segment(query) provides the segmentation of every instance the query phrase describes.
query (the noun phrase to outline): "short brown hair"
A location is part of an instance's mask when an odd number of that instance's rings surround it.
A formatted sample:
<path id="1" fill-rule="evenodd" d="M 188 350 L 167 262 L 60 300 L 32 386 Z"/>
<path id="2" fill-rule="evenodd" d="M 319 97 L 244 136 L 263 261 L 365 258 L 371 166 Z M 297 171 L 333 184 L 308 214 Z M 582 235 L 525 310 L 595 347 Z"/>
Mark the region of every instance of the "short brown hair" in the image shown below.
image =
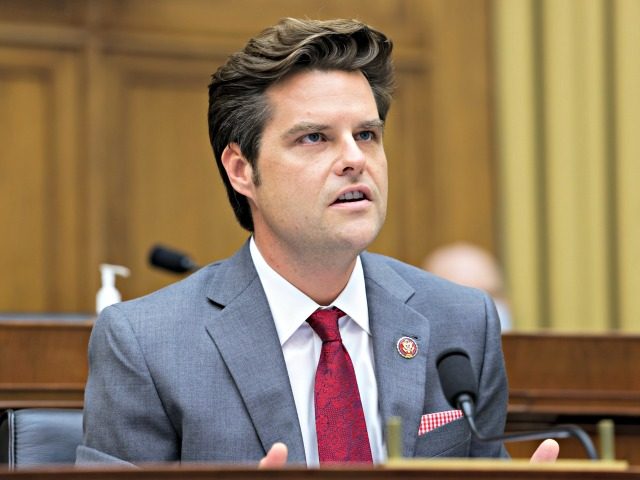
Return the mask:
<path id="1" fill-rule="evenodd" d="M 394 74 L 391 60 L 392 42 L 383 34 L 356 20 L 330 20 L 326 21 L 285 18 L 276 25 L 266 29 L 248 42 L 244 49 L 231 55 L 225 64 L 216 71 L 209 86 L 209 102 L 208 113 L 209 135 L 216 161 L 236 217 L 243 228 L 253 232 L 253 220 L 247 198 L 233 189 L 221 160 L 224 149 L 231 143 L 237 143 L 242 153 L 253 168 L 255 184 L 260 184 L 256 163 L 259 153 L 261 136 L 271 112 L 264 93 L 268 87 L 291 74 L 304 70 L 327 70 L 360 71 L 365 75 L 372 89 L 380 119 L 385 120 L 390 106 L 394 83 Z"/>

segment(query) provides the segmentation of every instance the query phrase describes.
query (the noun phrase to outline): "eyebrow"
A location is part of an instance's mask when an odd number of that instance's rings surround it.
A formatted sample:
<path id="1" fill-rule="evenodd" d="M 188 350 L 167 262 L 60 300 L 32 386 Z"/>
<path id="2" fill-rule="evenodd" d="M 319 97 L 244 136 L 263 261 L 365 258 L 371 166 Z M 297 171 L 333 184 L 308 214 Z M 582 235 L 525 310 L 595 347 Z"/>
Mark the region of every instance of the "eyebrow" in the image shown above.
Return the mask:
<path id="1" fill-rule="evenodd" d="M 282 136 L 282 138 L 285 138 L 306 132 L 314 132 L 326 130 L 330 128 L 329 125 L 323 124 L 319 124 L 311 122 L 302 122 L 295 125 L 285 132 Z"/>
<path id="2" fill-rule="evenodd" d="M 301 122 L 288 129 L 282 136 L 282 138 L 286 138 L 307 132 L 320 132 L 331 128 L 330 125 L 310 122 Z M 365 129 L 373 129 L 375 128 L 383 130 L 384 128 L 384 121 L 377 119 L 362 122 L 358 126 L 358 128 Z"/>
<path id="3" fill-rule="evenodd" d="M 383 130 L 384 130 L 385 123 L 383 120 L 379 119 L 375 119 L 375 120 L 366 121 L 360 124 L 358 128 L 368 128 L 372 129 L 377 128 Z"/>

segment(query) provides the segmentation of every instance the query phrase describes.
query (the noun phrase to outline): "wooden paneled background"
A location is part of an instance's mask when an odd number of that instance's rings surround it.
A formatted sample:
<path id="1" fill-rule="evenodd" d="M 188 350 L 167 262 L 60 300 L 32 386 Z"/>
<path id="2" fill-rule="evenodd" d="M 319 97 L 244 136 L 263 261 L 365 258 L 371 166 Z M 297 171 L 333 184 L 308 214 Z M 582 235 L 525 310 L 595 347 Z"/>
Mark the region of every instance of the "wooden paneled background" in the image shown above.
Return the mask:
<path id="1" fill-rule="evenodd" d="M 0 0 L 0 297 L 0 311 L 27 312 L 92 312 L 99 281 L 98 264 L 104 262 L 126 265 L 133 271 L 130 278 L 118 282 L 125 299 L 142 295 L 177 279 L 147 266 L 147 252 L 156 241 L 187 251 L 201 264 L 232 254 L 248 235 L 235 222 L 218 175 L 208 141 L 206 120 L 207 88 L 210 75 L 229 53 L 242 47 L 247 38 L 285 15 L 316 18 L 357 17 L 383 30 L 394 39 L 399 86 L 385 137 L 390 173 L 390 205 L 387 224 L 372 249 L 418 265 L 427 251 L 440 244 L 463 238 L 494 249 L 494 193 L 490 127 L 488 1 L 436 0 L 269 0 Z"/>
<path id="2" fill-rule="evenodd" d="M 499 175 L 501 248 L 513 311 L 519 329 L 549 328 L 575 332 L 615 330 L 638 333 L 640 328 L 640 191 L 637 187 L 640 168 L 640 0 L 495 0 L 492 5 L 492 35 L 495 40 L 496 155 Z"/>

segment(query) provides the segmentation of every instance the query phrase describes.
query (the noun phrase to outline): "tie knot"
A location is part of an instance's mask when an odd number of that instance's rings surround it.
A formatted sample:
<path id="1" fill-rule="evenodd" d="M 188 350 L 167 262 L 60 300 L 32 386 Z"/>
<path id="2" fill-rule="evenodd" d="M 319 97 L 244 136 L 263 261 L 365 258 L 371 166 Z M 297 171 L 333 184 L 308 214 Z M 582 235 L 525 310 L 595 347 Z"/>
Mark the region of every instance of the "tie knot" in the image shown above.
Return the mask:
<path id="1" fill-rule="evenodd" d="M 330 309 L 318 309 L 306 320 L 309 324 L 318 335 L 323 342 L 337 341 L 341 341 L 340 331 L 338 325 L 338 319 L 344 315 L 342 311 L 334 307 Z"/>

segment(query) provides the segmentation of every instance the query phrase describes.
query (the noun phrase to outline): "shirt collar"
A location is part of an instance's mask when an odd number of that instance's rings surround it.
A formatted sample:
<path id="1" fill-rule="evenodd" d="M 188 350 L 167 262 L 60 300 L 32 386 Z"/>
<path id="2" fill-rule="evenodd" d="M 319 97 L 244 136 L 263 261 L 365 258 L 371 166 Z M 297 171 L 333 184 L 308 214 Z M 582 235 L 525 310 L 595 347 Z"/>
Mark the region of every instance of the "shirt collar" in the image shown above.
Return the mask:
<path id="1" fill-rule="evenodd" d="M 274 321 L 281 345 L 287 341 L 316 309 L 322 307 L 294 286 L 268 265 L 252 237 L 250 241 L 250 251 L 253 262 L 263 287 Z M 331 305 L 340 309 L 370 335 L 367 301 L 363 269 L 359 255 L 352 273 L 346 286 L 336 299 Z"/>

